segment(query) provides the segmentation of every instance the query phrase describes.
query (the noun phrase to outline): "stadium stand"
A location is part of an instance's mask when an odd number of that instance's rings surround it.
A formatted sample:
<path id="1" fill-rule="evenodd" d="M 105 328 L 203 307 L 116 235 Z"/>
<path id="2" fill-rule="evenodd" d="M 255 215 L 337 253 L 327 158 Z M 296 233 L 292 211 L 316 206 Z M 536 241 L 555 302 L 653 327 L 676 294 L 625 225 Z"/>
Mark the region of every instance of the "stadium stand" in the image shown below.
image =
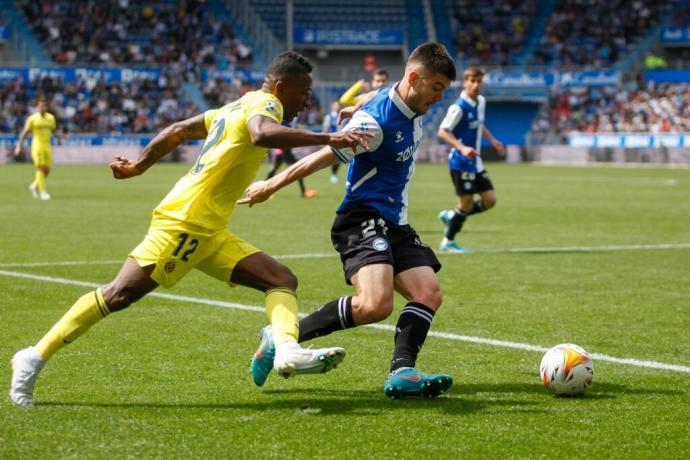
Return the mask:
<path id="1" fill-rule="evenodd" d="M 219 57 L 231 64 L 248 65 L 252 58 L 251 48 L 235 35 L 228 22 L 216 18 L 204 10 L 202 1 L 188 0 L 180 2 L 161 0 L 143 3 L 121 0 L 114 2 L 59 0 L 54 2 L 38 3 L 27 0 L 19 0 L 21 9 L 51 57 L 56 62 L 62 64 L 98 63 L 105 65 L 119 64 L 172 65 L 183 71 L 198 74 L 198 67 L 202 65 L 212 66 L 225 63 L 216 62 Z"/>
<path id="2" fill-rule="evenodd" d="M 496 67 L 505 67 L 513 64 L 511 57 L 517 55 L 524 46 L 526 37 L 531 25 L 531 19 L 537 11 L 538 2 L 531 0 L 527 1 L 513 0 L 492 1 L 456 0 L 450 2 L 452 14 L 451 23 L 454 34 L 454 44 L 458 52 L 458 61 L 464 65 L 476 65 Z"/>
<path id="3" fill-rule="evenodd" d="M 670 7 L 670 3 L 651 0 L 610 0 L 606 1 L 592 0 L 560 0 L 550 18 L 540 45 L 528 62 L 533 65 L 543 65 L 563 67 L 584 66 L 596 68 L 603 68 L 615 64 L 618 59 L 630 52 L 647 31 L 659 21 L 663 10 Z"/>
<path id="4" fill-rule="evenodd" d="M 400 74 L 407 51 L 432 36 L 457 51 L 459 69 L 477 64 L 488 71 L 484 92 L 489 102 L 488 121 L 496 135 L 520 146 L 530 141 L 565 143 L 571 132 L 656 132 L 688 130 L 688 80 L 638 83 L 634 77 L 647 63 L 649 68 L 686 68 L 690 51 L 690 39 L 661 42 L 655 32 L 664 28 L 684 31 L 690 27 L 690 2 L 683 0 L 608 0 L 497 0 L 423 0 L 354 0 L 347 4 L 317 0 L 294 0 L 293 28 L 302 33 L 302 41 L 296 40 L 295 46 L 316 64 L 313 108 L 300 115 L 300 126 L 320 129 L 321 112 L 355 80 L 369 77 L 371 70 L 362 63 L 372 55 L 376 57 L 376 66 L 388 69 L 394 79 Z M 47 3 L 1 0 L 0 26 L 11 25 L 13 38 L 19 30 L 22 41 L 41 43 L 43 48 L 28 54 L 52 58 L 53 62 L 40 67 L 155 68 L 158 73 L 154 79 L 99 80 L 92 75 L 67 82 L 48 74 L 21 79 L 0 78 L 0 132 L 15 133 L 38 96 L 48 97 L 62 125 L 68 132 L 117 133 L 151 133 L 172 121 L 238 97 L 260 84 L 265 57 L 274 54 L 249 31 L 257 22 L 280 47 L 286 45 L 286 2 L 279 0 L 154 0 L 143 3 L 121 0 L 110 2 L 63 0 Z M 305 38 L 316 30 L 364 33 L 395 31 L 391 42 L 354 43 L 347 35 L 333 34 L 325 45 Z M 436 140 L 436 130 L 449 104 L 459 95 L 457 85 L 425 117 L 425 139 Z M 36 65 L 24 52 L 22 66 Z M 636 60 L 631 67 L 620 63 L 632 56 Z M 358 20 L 342 21 L 355 13 Z"/>
<path id="5" fill-rule="evenodd" d="M 650 81 L 639 85 L 617 86 L 608 86 L 597 88 L 565 89 L 555 93 L 549 101 L 548 108 L 540 114 L 533 128 L 534 140 L 543 143 L 562 143 L 571 132 L 602 133 L 650 133 L 681 132 L 690 130 L 690 84 L 686 83 L 675 84 Z"/>
<path id="6" fill-rule="evenodd" d="M 169 72 L 161 75 L 157 80 L 149 79 L 137 79 L 127 82 L 107 82 L 93 78 L 79 79 L 73 82 L 65 82 L 58 78 L 48 76 L 40 77 L 26 83 L 18 79 L 0 85 L 0 131 L 6 133 L 18 133 L 23 127 L 24 119 L 39 97 L 47 99 L 62 131 L 70 133 L 93 133 L 104 134 L 151 133 L 157 131 L 173 122 L 194 115 L 198 110 L 185 96 L 180 87 L 180 82 L 175 72 Z"/>

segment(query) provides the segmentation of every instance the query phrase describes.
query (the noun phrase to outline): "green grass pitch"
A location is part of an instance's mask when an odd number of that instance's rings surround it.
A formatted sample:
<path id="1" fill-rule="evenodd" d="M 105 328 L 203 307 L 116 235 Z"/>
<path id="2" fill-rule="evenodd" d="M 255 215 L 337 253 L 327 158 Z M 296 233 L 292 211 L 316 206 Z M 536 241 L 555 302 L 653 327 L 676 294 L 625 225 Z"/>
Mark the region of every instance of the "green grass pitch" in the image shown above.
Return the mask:
<path id="1" fill-rule="evenodd" d="M 189 166 L 160 164 L 134 180 L 114 181 L 106 166 L 56 166 L 48 182 L 52 201 L 34 201 L 26 188 L 34 173 L 29 165 L 0 166 L 0 359 L 2 366 L 0 409 L 0 458 L 359 458 L 686 458 L 690 445 L 690 170 L 650 168 L 625 169 L 488 165 L 498 196 L 497 208 L 468 220 L 459 241 L 476 252 L 463 255 L 441 255 L 444 304 L 433 324 L 432 331 L 547 347 L 564 342 L 577 343 L 593 354 L 681 366 L 677 371 L 595 359 L 595 384 L 583 398 L 566 399 L 550 396 L 538 380 L 539 352 L 433 336 L 428 338 L 417 365 L 425 371 L 451 373 L 456 382 L 449 394 L 436 400 L 389 400 L 381 393 L 392 350 L 392 332 L 366 327 L 314 340 L 314 346 L 341 345 L 349 352 L 343 365 L 329 374 L 282 379 L 273 374 L 263 388 L 254 388 L 247 370 L 265 314 L 171 298 L 149 297 L 103 321 L 48 363 L 37 385 L 34 408 L 14 408 L 8 399 L 11 357 L 16 350 L 35 343 L 80 295 L 92 288 L 73 283 L 106 283 L 116 274 L 120 263 L 145 234 L 152 209 Z M 231 230 L 273 255 L 297 257 L 280 259 L 298 275 L 301 312 L 312 312 L 323 302 L 353 292 L 343 281 L 340 264 L 330 244 L 329 228 L 344 186 L 330 184 L 325 170 L 306 181 L 321 192 L 315 199 L 302 199 L 293 184 L 266 203 L 234 212 Z M 443 230 L 436 213 L 454 202 L 448 171 L 441 165 L 419 165 L 410 193 L 410 221 L 425 241 L 436 248 Z M 262 294 L 245 288 L 232 289 L 195 271 L 168 294 L 261 307 Z M 396 313 L 385 323 L 394 324 L 403 301 L 398 297 Z"/>

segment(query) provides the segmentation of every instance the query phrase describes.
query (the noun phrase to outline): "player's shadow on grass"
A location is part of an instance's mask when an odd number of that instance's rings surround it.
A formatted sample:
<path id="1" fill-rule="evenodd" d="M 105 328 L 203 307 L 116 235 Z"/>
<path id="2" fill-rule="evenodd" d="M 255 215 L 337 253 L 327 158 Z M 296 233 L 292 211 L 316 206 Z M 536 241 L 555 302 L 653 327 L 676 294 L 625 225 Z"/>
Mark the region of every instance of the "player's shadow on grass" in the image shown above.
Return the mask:
<path id="1" fill-rule="evenodd" d="M 427 410 L 437 410 L 444 413 L 458 415 L 485 412 L 495 412 L 536 413 L 547 412 L 543 405 L 544 400 L 524 399 L 525 394 L 541 394 L 545 398 L 578 401 L 582 402 L 611 399 L 626 395 L 641 395 L 674 396 L 685 395 L 683 391 L 636 387 L 602 382 L 594 385 L 582 398 L 558 398 L 551 396 L 541 384 L 507 383 L 488 383 L 456 384 L 447 395 L 431 400 L 424 398 L 407 398 L 403 400 L 391 401 L 378 390 L 345 390 L 313 388 L 274 390 L 262 390 L 263 394 L 271 397 L 265 401 L 219 401 L 215 403 L 119 402 L 102 403 L 46 401 L 35 403 L 41 407 L 92 407 L 169 409 L 173 410 L 204 409 L 254 410 L 258 412 L 266 410 L 293 410 L 300 411 L 309 416 L 324 416 L 354 413 L 360 416 L 377 416 L 381 411 L 422 409 Z"/>
<path id="2" fill-rule="evenodd" d="M 438 411 L 446 414 L 465 415 L 486 411 L 496 412 L 498 408 L 507 412 L 544 412 L 534 406 L 538 403 L 512 398 L 469 398 L 456 389 L 441 397 L 431 400 L 424 398 L 407 398 L 400 400 L 390 400 L 378 390 L 366 391 L 357 391 L 327 390 L 319 388 L 304 388 L 284 390 L 264 390 L 262 394 L 271 396 L 269 400 L 248 402 L 236 401 L 220 401 L 216 403 L 195 403 L 136 402 L 120 402 L 102 403 L 45 401 L 36 403 L 36 406 L 62 408 L 62 407 L 111 408 L 123 409 L 132 408 L 169 409 L 173 410 L 204 409 L 253 410 L 259 412 L 267 410 L 285 410 L 302 412 L 306 416 L 326 416 L 330 415 L 355 414 L 359 416 L 378 416 L 382 411 L 401 410 L 429 410 Z"/>

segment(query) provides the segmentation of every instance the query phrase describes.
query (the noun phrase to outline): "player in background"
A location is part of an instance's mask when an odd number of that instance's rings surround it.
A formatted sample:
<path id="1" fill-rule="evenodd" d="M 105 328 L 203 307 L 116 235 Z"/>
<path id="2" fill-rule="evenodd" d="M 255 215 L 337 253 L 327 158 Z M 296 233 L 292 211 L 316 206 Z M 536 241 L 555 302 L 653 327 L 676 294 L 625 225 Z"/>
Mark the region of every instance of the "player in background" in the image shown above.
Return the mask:
<path id="1" fill-rule="evenodd" d="M 48 200 L 51 198 L 47 190 L 46 181 L 51 169 L 52 164 L 51 153 L 51 134 L 56 133 L 57 127 L 56 119 L 54 115 L 48 112 L 48 103 L 44 100 L 40 100 L 37 105 L 37 111 L 26 119 L 25 126 L 21 133 L 17 144 L 14 151 L 15 157 L 20 157 L 22 146 L 28 134 L 31 133 L 32 137 L 31 146 L 31 157 L 36 170 L 34 181 L 29 185 L 29 189 L 33 197 L 43 200 Z"/>
<path id="2" fill-rule="evenodd" d="M 288 128 L 280 125 L 283 118 L 291 119 L 310 102 L 312 64 L 296 52 L 283 52 L 270 64 L 262 87 L 225 106 L 173 124 L 157 135 L 144 149 L 137 161 L 118 156 L 110 165 L 116 179 L 125 179 L 141 175 L 158 160 L 184 142 L 193 139 L 206 139 L 196 163 L 177 183 L 154 211 L 149 231 L 144 239 L 131 253 L 113 281 L 81 297 L 36 345 L 19 351 L 13 357 L 10 397 L 16 405 L 32 405 L 34 387 L 39 373 L 49 359 L 64 346 L 73 342 L 95 324 L 112 313 L 126 308 L 159 286 L 172 287 L 194 267 L 232 287 L 238 284 L 265 292 L 265 303 L 269 321 L 273 327 L 276 344 L 275 369 L 285 377 L 300 373 L 327 372 L 344 358 L 343 348 L 303 349 L 298 345 L 297 280 L 289 269 L 227 229 L 236 201 L 252 181 L 266 156 L 267 149 L 326 144 L 336 148 L 367 147 L 366 135 L 353 132 L 326 134 Z"/>
<path id="3" fill-rule="evenodd" d="M 457 198 L 456 208 L 452 210 L 443 210 L 438 214 L 445 227 L 445 232 L 439 248 L 442 253 L 461 253 L 466 251 L 455 242 L 455 237 L 460 231 L 468 216 L 484 212 L 496 205 L 496 196 L 492 183 L 480 156 L 482 135 L 488 139 L 501 156 L 505 155 L 504 145 L 494 137 L 484 124 L 486 101 L 481 94 L 484 72 L 477 67 L 469 67 L 463 74 L 463 90 L 458 98 L 449 108 L 438 130 L 438 137 L 450 145 L 449 164 L 450 174 L 455 190 Z M 474 200 L 474 194 L 479 194 L 480 199 Z"/>
<path id="4" fill-rule="evenodd" d="M 331 102 L 330 112 L 325 115 L 323 119 L 322 126 L 322 132 L 327 133 L 338 132 L 338 115 L 340 111 L 341 107 L 339 101 L 335 100 Z M 337 173 L 339 167 L 339 163 L 331 166 L 331 171 L 330 182 L 334 184 L 338 182 L 338 178 Z"/>
<path id="5" fill-rule="evenodd" d="M 267 175 L 266 181 L 267 180 L 274 176 L 282 164 L 293 165 L 297 160 L 292 149 L 288 148 L 284 149 L 272 149 L 271 152 L 273 157 L 272 162 L 272 166 Z M 312 198 L 319 194 L 317 190 L 306 188 L 303 180 L 299 180 L 298 183 L 300 188 L 301 196 L 305 198 Z M 283 120 L 282 125 L 288 127 L 292 127 L 291 123 Z"/>
<path id="6" fill-rule="evenodd" d="M 383 87 L 388 85 L 389 79 L 389 73 L 384 69 L 378 68 L 373 72 L 371 82 L 369 83 L 362 79 L 354 83 L 346 92 L 342 94 L 338 102 L 344 107 L 354 106 L 358 101 L 360 97 L 370 91 L 376 91 Z"/>
<path id="7" fill-rule="evenodd" d="M 347 283 L 355 287 L 356 295 L 337 298 L 325 304 L 300 322 L 300 343 L 336 331 L 381 321 L 388 317 L 394 310 L 394 289 L 407 299 L 397 322 L 390 372 L 384 384 L 384 393 L 391 398 L 410 396 L 435 397 L 447 391 L 452 384 L 452 377 L 444 374 L 429 375 L 415 369 L 417 357 L 424 343 L 434 317 L 443 302 L 437 272 L 442 267 L 434 252 L 423 242 L 408 222 L 408 191 L 422 134 L 422 114 L 439 101 L 457 75 L 454 64 L 443 45 L 429 41 L 414 50 L 409 57 L 402 80 L 389 88 L 367 95 L 368 102 L 356 112 L 341 132 L 362 131 L 372 135 L 368 148 L 325 148 L 303 158 L 294 165 L 268 181 L 254 183 L 247 189 L 246 196 L 238 203 L 250 205 L 261 202 L 286 185 L 338 161 L 350 162 L 345 196 L 337 211 L 331 231 L 331 239 L 341 258 Z M 271 327 L 262 330 L 262 342 L 252 361 L 251 368 L 256 385 L 263 385 L 272 367 L 273 349 Z"/>
<path id="8" fill-rule="evenodd" d="M 333 103 L 332 105 L 331 112 L 328 116 L 333 132 L 338 130 L 339 123 L 339 119 L 337 115 L 341 107 L 352 107 L 361 102 L 366 102 L 361 98 L 366 96 L 367 92 L 372 91 L 377 91 L 381 88 L 388 85 L 389 81 L 389 73 L 384 69 L 378 68 L 373 72 L 371 82 L 369 83 L 362 79 L 354 83 L 346 92 L 342 94 L 339 100 L 339 106 L 335 116 L 332 116 L 333 112 Z M 340 162 L 331 166 L 331 175 L 330 179 L 331 183 L 338 183 L 338 178 L 337 172 L 340 166 Z"/>

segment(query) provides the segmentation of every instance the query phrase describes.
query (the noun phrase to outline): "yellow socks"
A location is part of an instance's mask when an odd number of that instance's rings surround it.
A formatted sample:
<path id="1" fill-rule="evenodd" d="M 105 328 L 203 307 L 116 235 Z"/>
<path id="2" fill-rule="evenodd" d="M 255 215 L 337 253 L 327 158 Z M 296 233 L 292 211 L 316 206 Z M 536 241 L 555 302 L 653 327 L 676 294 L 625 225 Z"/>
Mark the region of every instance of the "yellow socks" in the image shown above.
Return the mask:
<path id="1" fill-rule="evenodd" d="M 44 172 L 40 170 L 36 170 L 35 176 L 35 180 L 33 184 L 34 185 L 35 185 L 39 192 L 46 192 L 46 177 Z"/>
<path id="2" fill-rule="evenodd" d="M 298 310 L 296 295 L 294 291 L 286 288 L 279 288 L 270 290 L 266 292 L 265 302 L 269 321 L 272 327 L 274 341 L 277 347 L 283 344 L 290 343 L 296 343 L 299 335 L 299 319 L 297 314 Z"/>
<path id="3" fill-rule="evenodd" d="M 50 330 L 38 343 L 35 347 L 39 354 L 46 360 L 50 359 L 55 353 L 67 344 L 71 343 L 84 333 L 93 325 L 108 315 L 110 312 L 105 302 L 100 288 L 81 297 Z"/>

